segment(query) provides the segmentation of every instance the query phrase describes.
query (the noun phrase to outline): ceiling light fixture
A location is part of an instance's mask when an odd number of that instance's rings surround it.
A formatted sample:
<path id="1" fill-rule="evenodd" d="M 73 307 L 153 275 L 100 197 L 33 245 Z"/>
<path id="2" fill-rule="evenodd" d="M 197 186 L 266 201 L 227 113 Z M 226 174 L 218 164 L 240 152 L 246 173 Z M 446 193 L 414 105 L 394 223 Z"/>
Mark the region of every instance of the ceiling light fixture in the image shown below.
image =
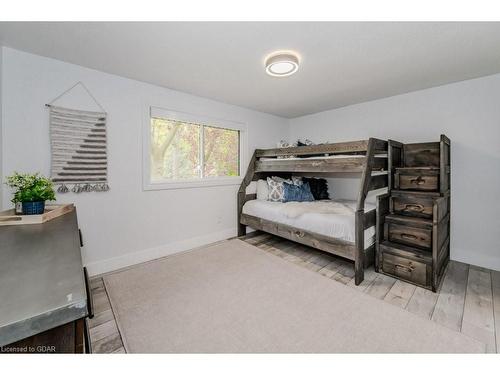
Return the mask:
<path id="1" fill-rule="evenodd" d="M 267 57 L 265 61 L 266 73 L 272 76 L 277 77 L 284 77 L 289 76 L 295 73 L 298 69 L 299 64 L 299 60 L 297 56 L 293 53 L 289 52 L 275 52 Z"/>

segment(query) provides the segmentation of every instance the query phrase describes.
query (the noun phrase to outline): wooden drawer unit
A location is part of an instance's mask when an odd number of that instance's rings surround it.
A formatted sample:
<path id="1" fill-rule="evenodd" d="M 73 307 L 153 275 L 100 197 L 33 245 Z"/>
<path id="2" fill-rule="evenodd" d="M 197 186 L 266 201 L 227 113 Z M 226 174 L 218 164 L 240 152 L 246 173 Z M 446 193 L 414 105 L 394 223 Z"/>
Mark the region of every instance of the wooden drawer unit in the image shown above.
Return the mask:
<path id="1" fill-rule="evenodd" d="M 413 283 L 424 286 L 429 286 L 431 282 L 431 268 L 428 264 L 389 253 L 390 252 L 384 252 L 382 256 L 382 271 L 385 273 L 410 282 Z"/>
<path id="2" fill-rule="evenodd" d="M 399 194 L 393 192 L 390 203 L 390 211 L 395 214 L 400 215 L 410 216 L 431 219 L 433 215 L 433 204 L 435 197 L 429 195 L 423 194 L 418 195 L 414 194 L 407 193 Z"/>
<path id="3" fill-rule="evenodd" d="M 439 169 L 433 168 L 396 168 L 394 185 L 395 189 L 404 190 L 427 191 L 439 191 Z"/>
<path id="4" fill-rule="evenodd" d="M 376 246 L 375 271 L 383 273 L 410 282 L 433 291 L 437 290 L 450 255 L 450 140 L 443 134 L 438 142 L 404 144 L 396 141 L 388 140 L 388 193 L 377 196 L 376 229 Z"/>

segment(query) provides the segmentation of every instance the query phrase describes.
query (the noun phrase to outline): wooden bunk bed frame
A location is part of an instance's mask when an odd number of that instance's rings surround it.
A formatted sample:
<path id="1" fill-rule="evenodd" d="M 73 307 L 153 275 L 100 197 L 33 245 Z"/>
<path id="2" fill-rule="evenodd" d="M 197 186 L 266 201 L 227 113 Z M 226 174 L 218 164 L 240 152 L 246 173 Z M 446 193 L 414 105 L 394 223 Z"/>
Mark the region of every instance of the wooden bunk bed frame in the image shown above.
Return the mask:
<path id="1" fill-rule="evenodd" d="M 374 262 L 375 243 L 365 250 L 364 245 L 364 230 L 375 225 L 376 219 L 376 211 L 372 210 L 365 213 L 364 206 L 366 197 L 369 191 L 383 188 L 388 186 L 388 173 L 373 175 L 373 172 L 382 171 L 386 172 L 390 166 L 388 151 L 388 142 L 380 139 L 372 138 L 365 140 L 288 148 L 264 149 L 258 149 L 254 152 L 243 180 L 238 191 L 238 236 L 246 235 L 246 226 L 263 231 L 354 261 L 355 277 L 355 282 L 357 286 L 364 280 L 364 268 Z M 246 189 L 251 182 L 271 176 L 280 176 L 288 179 L 292 174 L 300 176 L 332 177 L 344 174 L 350 176 L 354 174 L 361 175 L 361 180 L 355 215 L 355 242 L 353 243 L 296 228 L 250 215 L 243 214 L 242 209 L 245 202 L 256 199 L 256 194 L 247 194 Z M 319 158 L 315 159 L 301 158 L 288 159 L 292 156 L 315 157 L 327 155 L 345 155 L 341 158 Z M 279 157 L 289 157 L 281 160 L 272 160 Z"/>

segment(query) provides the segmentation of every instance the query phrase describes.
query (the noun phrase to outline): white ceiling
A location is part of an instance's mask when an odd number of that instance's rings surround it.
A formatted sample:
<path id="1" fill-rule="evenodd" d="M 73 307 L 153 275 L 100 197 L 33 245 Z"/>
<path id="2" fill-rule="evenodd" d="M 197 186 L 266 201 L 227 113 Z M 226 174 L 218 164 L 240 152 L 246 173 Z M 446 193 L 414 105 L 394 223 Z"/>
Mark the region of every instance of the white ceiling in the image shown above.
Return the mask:
<path id="1" fill-rule="evenodd" d="M 290 118 L 407 92 L 500 72 L 500 23 L 261 23 L 172 23 L 5 23 L 0 23 L 0 43 L 6 46 L 221 101 Z M 296 50 L 301 58 L 300 70 L 292 77 L 278 78 L 266 76 L 263 65 L 265 56 L 278 49 Z"/>

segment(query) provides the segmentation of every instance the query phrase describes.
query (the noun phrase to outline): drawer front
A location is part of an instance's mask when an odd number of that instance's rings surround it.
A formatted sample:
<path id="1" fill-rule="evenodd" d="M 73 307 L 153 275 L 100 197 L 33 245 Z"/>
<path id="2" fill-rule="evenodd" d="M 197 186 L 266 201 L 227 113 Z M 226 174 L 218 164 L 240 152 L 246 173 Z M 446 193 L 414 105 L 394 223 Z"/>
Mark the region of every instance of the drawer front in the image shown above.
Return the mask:
<path id="1" fill-rule="evenodd" d="M 383 272 L 390 274 L 402 279 L 407 280 L 420 285 L 426 286 L 430 285 L 430 273 L 428 273 L 428 266 L 425 264 L 387 253 L 383 253 L 382 260 L 382 268 Z"/>
<path id="2" fill-rule="evenodd" d="M 385 223 L 386 227 L 386 236 L 389 241 L 394 242 L 400 243 L 405 245 L 412 246 L 424 249 L 431 249 L 432 241 L 432 229 L 428 229 L 412 227 L 407 225 L 403 225 L 392 223 Z"/>
<path id="3" fill-rule="evenodd" d="M 433 199 L 425 197 L 398 196 L 397 196 L 391 196 L 392 203 L 392 212 L 396 214 L 404 215 L 409 216 L 427 218 L 432 218 L 433 214 Z"/>
<path id="4" fill-rule="evenodd" d="M 407 190 L 430 191 L 438 191 L 439 184 L 438 183 L 438 174 L 434 175 L 418 174 L 417 173 L 411 174 L 396 173 L 396 177 L 395 181 L 396 189 Z"/>

